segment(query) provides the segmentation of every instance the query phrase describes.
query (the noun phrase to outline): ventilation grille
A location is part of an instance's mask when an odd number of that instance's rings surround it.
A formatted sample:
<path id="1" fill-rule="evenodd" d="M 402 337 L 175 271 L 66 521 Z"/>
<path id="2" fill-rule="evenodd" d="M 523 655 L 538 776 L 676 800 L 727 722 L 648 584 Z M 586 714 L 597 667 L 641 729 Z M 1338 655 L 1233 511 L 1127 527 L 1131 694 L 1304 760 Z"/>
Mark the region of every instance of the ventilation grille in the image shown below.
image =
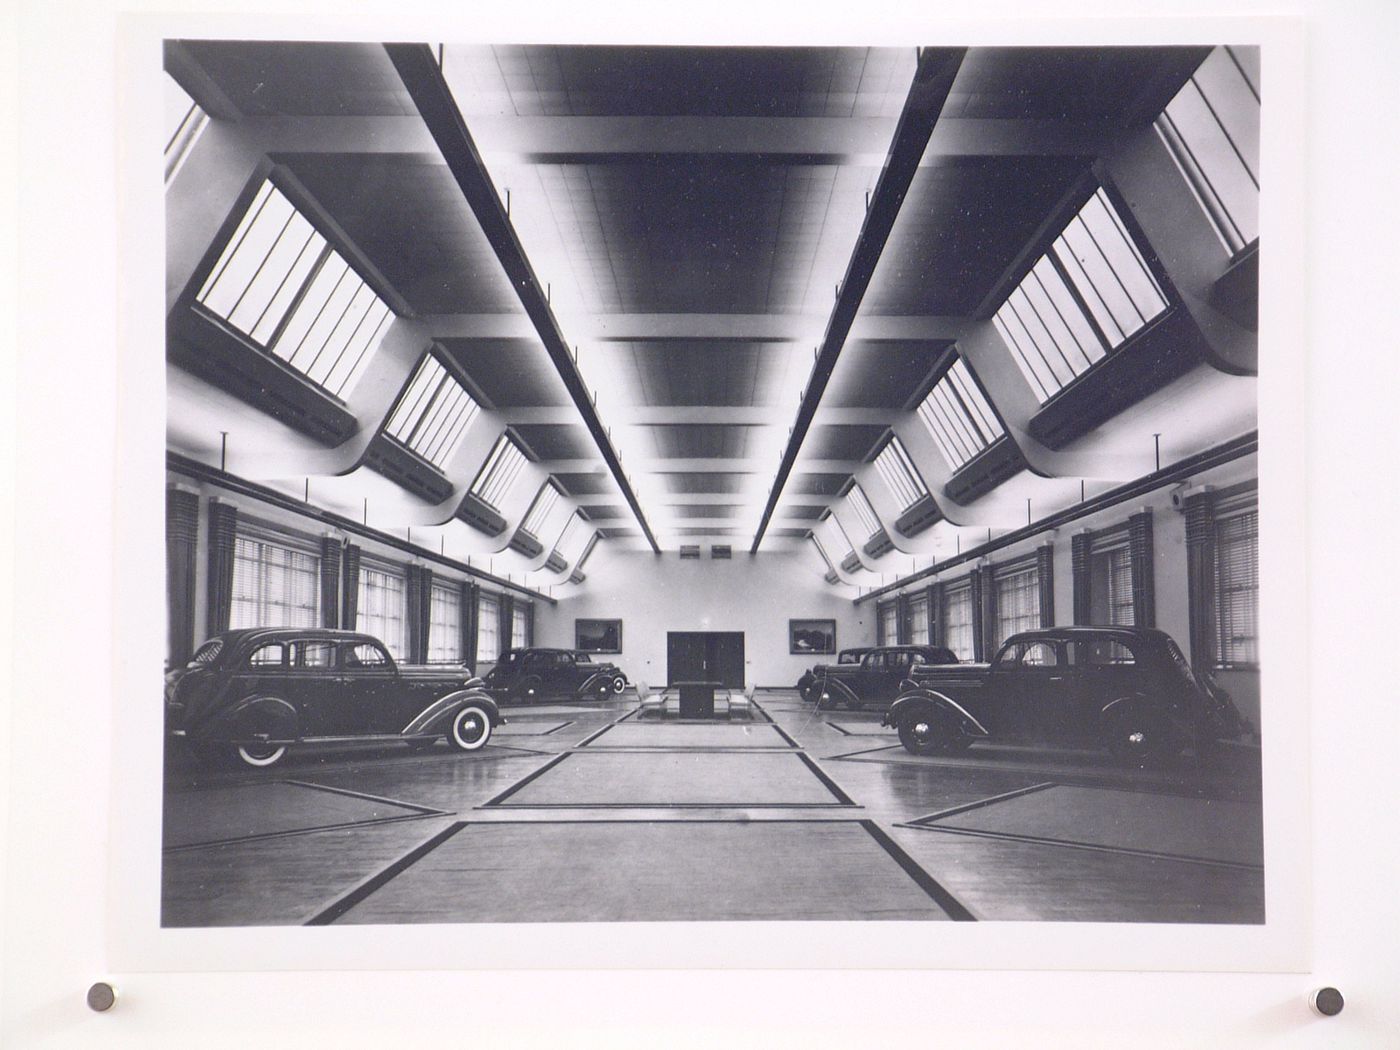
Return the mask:
<path id="1" fill-rule="evenodd" d="M 711 557 L 714 559 L 731 559 L 732 555 L 732 546 L 727 544 L 722 545 L 712 545 L 711 550 Z"/>
<path id="2" fill-rule="evenodd" d="M 699 559 L 701 556 L 700 545 L 682 545 L 679 549 L 680 559 Z"/>

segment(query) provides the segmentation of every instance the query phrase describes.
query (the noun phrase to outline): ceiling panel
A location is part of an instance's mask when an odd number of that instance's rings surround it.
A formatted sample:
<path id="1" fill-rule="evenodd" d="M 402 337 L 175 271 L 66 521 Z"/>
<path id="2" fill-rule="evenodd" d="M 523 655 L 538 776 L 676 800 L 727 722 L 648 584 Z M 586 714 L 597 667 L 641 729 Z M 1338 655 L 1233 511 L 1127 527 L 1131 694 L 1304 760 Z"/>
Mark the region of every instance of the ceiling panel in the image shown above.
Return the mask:
<path id="1" fill-rule="evenodd" d="M 785 493 L 789 495 L 808 495 L 835 496 L 849 480 L 851 475 L 844 473 L 827 473 L 794 471 L 785 488 Z"/>
<path id="2" fill-rule="evenodd" d="M 650 433 L 657 456 L 662 459 L 739 458 L 747 455 L 752 431 L 758 428 L 750 426 L 713 424 L 663 424 L 638 428 Z"/>
<path id="3" fill-rule="evenodd" d="M 1113 47 L 1105 48 L 979 48 L 971 50 L 962 63 L 942 113 L 955 118 L 1069 119 L 1106 122 L 1124 127 L 1142 112 L 1155 113 L 1162 109 L 1209 49 L 1199 48 L 1159 47 Z"/>
<path id="4" fill-rule="evenodd" d="M 809 520 L 814 521 L 819 519 L 825 508 L 821 506 L 799 506 L 787 505 L 777 514 L 780 518 L 796 520 Z"/>
<path id="5" fill-rule="evenodd" d="M 185 41 L 181 42 L 228 100 L 246 116 L 366 116 L 413 115 L 417 111 L 381 45 L 366 43 L 325 43 L 273 41 Z"/>
<path id="6" fill-rule="evenodd" d="M 819 247 L 839 169 L 834 165 L 797 164 L 790 158 L 756 154 L 660 154 L 614 158 L 610 162 L 541 167 L 540 178 L 583 302 L 603 312 L 745 314 L 800 310 L 806 298 L 812 257 Z"/>
<path id="7" fill-rule="evenodd" d="M 809 458 L 843 460 L 862 460 L 888 430 L 888 426 L 876 425 L 819 424 L 812 427 L 803 446 L 803 454 Z"/>
<path id="8" fill-rule="evenodd" d="M 599 115 L 670 116 L 792 117 L 897 115 L 915 66 L 912 49 L 742 47 L 738 48 L 568 46 L 498 46 L 472 49 L 469 54 L 453 57 L 453 67 L 461 67 L 467 83 L 494 101 L 497 92 L 505 92 L 506 111 L 521 115 L 595 116 Z"/>
<path id="9" fill-rule="evenodd" d="M 610 495 L 618 492 L 617 486 L 610 474 L 605 473 L 562 473 L 554 475 L 556 480 L 560 483 L 569 495 L 576 497 L 594 495 Z"/>
<path id="10" fill-rule="evenodd" d="M 289 170 L 416 313 L 432 314 L 520 312 L 521 305 L 489 243 L 466 204 L 461 191 L 446 166 L 422 155 L 297 154 L 280 156 Z"/>
<path id="11" fill-rule="evenodd" d="M 773 404 L 782 401 L 792 386 L 789 375 L 792 353 L 791 342 L 690 339 L 657 339 L 646 341 L 619 341 L 597 344 L 587 351 L 590 370 L 609 377 L 610 384 L 617 384 L 612 397 L 625 403 L 664 406 L 743 406 Z"/>
<path id="12" fill-rule="evenodd" d="M 537 459 L 550 460 L 586 459 L 599 456 L 598 450 L 586 428 L 581 424 L 575 425 L 540 424 L 516 425 L 511 428 Z"/>
<path id="13" fill-rule="evenodd" d="M 734 472 L 717 472 L 711 473 L 689 472 L 664 472 L 653 475 L 659 479 L 667 492 L 675 494 L 727 494 L 741 492 L 752 483 L 752 475 Z"/>
<path id="14" fill-rule="evenodd" d="M 926 380 L 951 341 L 895 341 L 851 340 L 844 349 L 823 400 L 823 405 L 834 407 L 862 407 L 900 410 L 923 393 Z"/>
<path id="15" fill-rule="evenodd" d="M 554 366 L 537 341 L 513 339 L 469 339 L 452 338 L 437 340 L 445 353 L 461 367 L 488 408 L 501 409 L 528 407 L 563 407 L 573 403 Z"/>
<path id="16" fill-rule="evenodd" d="M 1028 157 L 978 157 L 943 158 L 918 170 L 875 273 L 861 311 L 877 314 L 952 316 L 970 316 L 1089 165 L 1086 158 Z"/>
<path id="17" fill-rule="evenodd" d="M 738 517 L 745 509 L 743 505 L 737 504 L 686 504 L 682 505 L 669 505 L 664 508 L 665 515 L 675 519 L 730 519 Z"/>

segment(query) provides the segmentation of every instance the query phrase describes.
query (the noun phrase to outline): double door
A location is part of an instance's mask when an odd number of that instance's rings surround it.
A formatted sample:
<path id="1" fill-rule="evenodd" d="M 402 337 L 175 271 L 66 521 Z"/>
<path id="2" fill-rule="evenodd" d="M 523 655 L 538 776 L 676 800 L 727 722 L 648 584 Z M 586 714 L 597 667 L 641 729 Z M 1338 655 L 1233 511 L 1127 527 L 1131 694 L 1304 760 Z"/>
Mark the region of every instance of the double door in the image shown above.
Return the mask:
<path id="1" fill-rule="evenodd" d="M 667 632 L 667 684 L 690 681 L 713 681 L 729 688 L 742 689 L 745 685 L 744 632 Z"/>

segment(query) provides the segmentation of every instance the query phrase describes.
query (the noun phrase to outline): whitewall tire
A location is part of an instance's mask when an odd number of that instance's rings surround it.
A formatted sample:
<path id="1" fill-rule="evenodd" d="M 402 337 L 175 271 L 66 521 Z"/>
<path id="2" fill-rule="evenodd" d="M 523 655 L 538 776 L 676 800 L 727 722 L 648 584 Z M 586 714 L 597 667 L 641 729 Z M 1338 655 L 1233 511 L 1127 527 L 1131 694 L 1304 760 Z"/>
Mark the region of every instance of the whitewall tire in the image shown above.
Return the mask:
<path id="1" fill-rule="evenodd" d="M 491 736 L 492 726 L 489 714 L 483 707 L 469 704 L 460 709 L 453 717 L 447 735 L 448 740 L 456 749 L 464 751 L 476 751 L 485 745 Z"/>
<path id="2" fill-rule="evenodd" d="M 275 765 L 285 756 L 287 749 L 285 745 L 280 746 L 252 744 L 238 745 L 236 751 L 237 758 L 244 764 L 257 768 L 265 768 Z"/>

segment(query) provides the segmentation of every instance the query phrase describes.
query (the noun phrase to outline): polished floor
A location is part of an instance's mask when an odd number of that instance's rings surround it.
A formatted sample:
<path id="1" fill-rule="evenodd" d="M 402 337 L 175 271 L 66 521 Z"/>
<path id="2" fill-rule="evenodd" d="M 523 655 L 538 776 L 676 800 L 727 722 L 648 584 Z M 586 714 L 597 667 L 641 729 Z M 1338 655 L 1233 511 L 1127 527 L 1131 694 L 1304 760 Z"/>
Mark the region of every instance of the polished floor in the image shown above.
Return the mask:
<path id="1" fill-rule="evenodd" d="M 487 748 L 473 754 L 382 745 L 305 750 L 270 770 L 207 772 L 172 750 L 166 770 L 162 920 L 167 926 L 484 922 L 718 920 L 1043 920 L 1258 923 L 1264 920 L 1262 839 L 1257 751 L 1205 770 L 1185 759 L 1165 769 L 1130 772 L 1095 754 L 979 745 L 956 757 L 918 758 L 905 753 L 877 713 L 817 712 L 789 690 L 759 690 L 753 723 L 649 723 L 636 720 L 636 697 L 511 709 Z"/>

